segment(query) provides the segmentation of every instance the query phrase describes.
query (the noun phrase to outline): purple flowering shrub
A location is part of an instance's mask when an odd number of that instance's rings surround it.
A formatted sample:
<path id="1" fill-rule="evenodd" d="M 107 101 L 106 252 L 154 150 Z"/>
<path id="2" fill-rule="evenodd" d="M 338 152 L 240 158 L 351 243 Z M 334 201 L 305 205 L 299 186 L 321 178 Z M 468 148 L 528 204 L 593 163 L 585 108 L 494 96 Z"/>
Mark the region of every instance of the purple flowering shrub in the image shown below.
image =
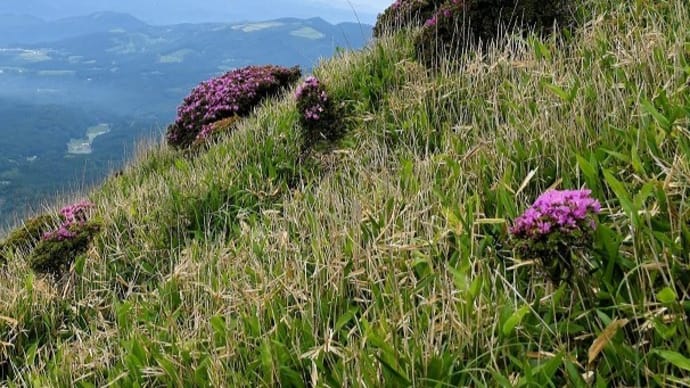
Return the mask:
<path id="1" fill-rule="evenodd" d="M 428 66 L 432 68 L 439 64 L 439 59 L 446 56 L 453 58 L 462 54 L 464 50 L 474 47 L 480 43 L 485 45 L 499 38 L 506 31 L 511 31 L 520 26 L 532 29 L 539 34 L 548 34 L 552 32 L 555 23 L 562 27 L 571 25 L 573 21 L 574 0 L 446 0 L 424 23 L 421 33 L 417 36 L 415 44 L 418 58 Z"/>
<path id="2" fill-rule="evenodd" d="M 168 127 L 166 137 L 169 145 L 179 149 L 187 148 L 199 139 L 209 135 L 213 130 L 214 123 L 220 120 L 234 116 L 242 117 L 248 115 L 256 105 L 264 99 L 277 93 L 281 90 L 297 81 L 302 73 L 298 67 L 288 68 L 270 65 L 265 66 L 251 66 L 234 70 L 216 78 L 203 82 L 193 89 L 190 95 L 185 98 L 182 105 L 178 108 L 177 117 L 174 123 Z"/>
<path id="3" fill-rule="evenodd" d="M 539 196 L 532 206 L 516 219 L 510 230 L 518 252 L 526 257 L 538 258 L 552 280 L 557 281 L 570 278 L 576 269 L 573 260 L 573 253 L 591 248 L 593 235 L 596 225 L 596 215 L 600 212 L 601 206 L 597 200 L 591 197 L 591 190 L 550 190 Z"/>
<path id="4" fill-rule="evenodd" d="M 387 33 L 394 32 L 404 28 L 421 26 L 423 22 L 431 17 L 435 10 L 446 0 L 397 0 L 382 13 L 378 17 L 374 29 L 374 36 L 379 37 Z"/>
<path id="5" fill-rule="evenodd" d="M 304 142 L 303 149 L 308 149 L 319 141 L 322 140 L 334 141 L 341 136 L 344 130 L 337 107 L 324 86 L 316 77 L 310 75 L 297 89 L 295 95 L 297 105 L 297 109 L 300 115 L 300 124 L 302 129 Z"/>
<path id="6" fill-rule="evenodd" d="M 77 235 L 73 230 L 86 223 L 89 209 L 94 205 L 87 201 L 81 201 L 81 202 L 64 207 L 60 211 L 60 217 L 63 221 L 57 230 L 47 232 L 43 234 L 42 239 L 45 240 L 60 241 L 73 238 Z"/>
<path id="7" fill-rule="evenodd" d="M 93 205 L 86 200 L 61 208 L 60 215 L 61 223 L 57 228 L 44 232 L 40 240 L 33 250 L 29 259 L 30 265 L 35 272 L 58 274 L 65 270 L 74 258 L 80 254 L 84 253 L 95 236 L 100 230 L 100 225 L 89 218 Z"/>

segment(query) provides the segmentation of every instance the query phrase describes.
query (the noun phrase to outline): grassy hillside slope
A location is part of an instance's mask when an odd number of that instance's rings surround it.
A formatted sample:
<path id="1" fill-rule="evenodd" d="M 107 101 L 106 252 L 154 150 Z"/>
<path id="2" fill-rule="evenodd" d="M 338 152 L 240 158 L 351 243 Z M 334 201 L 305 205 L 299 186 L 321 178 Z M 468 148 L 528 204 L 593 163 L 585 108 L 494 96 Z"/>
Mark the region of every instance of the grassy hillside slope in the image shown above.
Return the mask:
<path id="1" fill-rule="evenodd" d="M 0 373 L 9 385 L 296 386 L 601 386 L 690 385 L 690 267 L 690 92 L 690 7 L 682 0 L 635 1 L 591 0 L 586 3 L 586 22 L 569 37 L 548 39 L 511 37 L 489 49 L 484 58 L 469 54 L 458 67 L 430 74 L 414 58 L 410 31 L 380 39 L 361 52 L 345 53 L 321 64 L 314 72 L 330 89 L 334 98 L 351 106 L 348 135 L 335 146 L 301 158 L 298 117 L 291 94 L 264 104 L 233 133 L 193 159 L 156 144 L 143 146 L 136 162 L 89 194 L 104 230 L 86 254 L 76 258 L 68 274 L 56 280 L 31 273 L 25 252 L 13 252 L 0 273 Z M 538 269 L 534 261 L 514 254 L 508 226 L 540 193 L 549 188 L 590 188 L 603 205 L 591 253 L 584 258 L 592 271 L 587 283 L 554 285 Z"/>

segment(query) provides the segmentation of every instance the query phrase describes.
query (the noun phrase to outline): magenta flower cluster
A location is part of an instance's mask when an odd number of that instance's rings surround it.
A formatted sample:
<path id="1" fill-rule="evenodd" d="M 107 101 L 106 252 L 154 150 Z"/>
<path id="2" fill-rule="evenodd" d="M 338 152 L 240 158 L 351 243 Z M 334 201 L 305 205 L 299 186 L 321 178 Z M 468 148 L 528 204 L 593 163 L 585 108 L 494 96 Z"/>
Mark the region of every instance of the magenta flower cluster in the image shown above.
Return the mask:
<path id="1" fill-rule="evenodd" d="M 328 95 L 321 85 L 318 79 L 313 76 L 309 76 L 297 89 L 295 94 L 296 100 L 309 100 L 309 104 L 303 108 L 303 115 L 306 120 L 316 121 L 320 120 L 325 110 L 325 106 L 328 102 Z"/>
<path id="2" fill-rule="evenodd" d="M 214 131 L 214 123 L 211 123 L 203 125 L 201 130 L 196 137 L 195 140 L 199 142 L 202 142 L 208 138 Z"/>
<path id="3" fill-rule="evenodd" d="M 304 82 L 298 86 L 295 93 L 296 105 L 303 138 L 303 151 L 311 148 L 318 143 L 324 140 L 332 142 L 344 135 L 345 127 L 342 119 L 345 114 L 343 103 L 337 104 L 333 96 L 329 95 L 326 85 L 314 76 L 306 77 Z"/>
<path id="4" fill-rule="evenodd" d="M 441 7 L 424 23 L 424 27 L 432 27 L 436 26 L 441 18 L 449 19 L 454 13 L 458 11 L 458 6 L 462 5 L 462 0 L 451 0 L 445 4 Z"/>
<path id="5" fill-rule="evenodd" d="M 595 228 L 594 216 L 600 212 L 601 206 L 599 202 L 591 197 L 591 190 L 551 190 L 543 193 L 525 213 L 516 219 L 511 229 L 511 234 L 522 239 L 539 240 L 551 234 L 557 232 L 566 235 L 571 235 L 576 232 L 589 233 Z"/>
<path id="6" fill-rule="evenodd" d="M 395 10 L 403 10 L 407 9 L 407 11 L 424 4 L 424 0 L 396 0 L 390 7 L 390 9 Z"/>
<path id="7" fill-rule="evenodd" d="M 72 239 L 76 237 L 76 233 L 72 230 L 77 226 L 82 226 L 87 222 L 88 216 L 88 212 L 94 205 L 88 201 L 83 201 L 67 206 L 61 209 L 60 214 L 62 222 L 58 229 L 54 231 L 48 232 L 43 235 L 43 240 L 56 241 L 60 241 Z"/>
<path id="8" fill-rule="evenodd" d="M 169 144 L 180 147 L 188 147 L 194 140 L 203 139 L 213 132 L 213 123 L 232 116 L 246 116 L 264 98 L 297 80 L 301 74 L 299 69 L 268 65 L 266 66 L 251 66 L 234 70 L 216 78 L 203 82 L 193 89 L 189 96 L 185 98 L 182 105 L 178 108 L 177 117 L 174 124 L 168 128 L 167 139 Z"/>

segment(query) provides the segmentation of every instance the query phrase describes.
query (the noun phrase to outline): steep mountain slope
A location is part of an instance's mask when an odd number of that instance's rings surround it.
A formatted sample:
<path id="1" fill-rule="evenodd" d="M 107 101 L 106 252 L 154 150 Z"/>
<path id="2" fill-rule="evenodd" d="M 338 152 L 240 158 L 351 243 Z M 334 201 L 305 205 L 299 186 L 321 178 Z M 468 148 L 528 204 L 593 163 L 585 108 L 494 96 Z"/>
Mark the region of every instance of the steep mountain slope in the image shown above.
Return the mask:
<path id="1" fill-rule="evenodd" d="M 11 250 L 0 276 L 0 373 L 17 385 L 308 386 L 651 386 L 685 385 L 690 377 L 687 340 L 690 281 L 690 130 L 690 8 L 684 0 L 626 2 L 594 0 L 582 2 L 582 26 L 562 38 L 508 37 L 482 55 L 470 52 L 439 72 L 429 72 L 414 59 L 411 30 L 383 38 L 360 52 L 341 54 L 315 68 L 315 74 L 329 89 L 331 98 L 346 103 L 348 135 L 336 144 L 304 154 L 292 92 L 266 103 L 232 133 L 205 151 L 192 156 L 155 145 L 143 148 L 136 162 L 89 195 L 102 230 L 86 254 L 77 256 L 70 270 L 57 280 L 31 273 L 29 251 Z M 513 220 L 547 188 L 589 188 L 602 205 L 591 247 L 567 259 L 589 268 L 581 283 L 552 283 L 531 257 L 520 257 L 508 230 Z"/>

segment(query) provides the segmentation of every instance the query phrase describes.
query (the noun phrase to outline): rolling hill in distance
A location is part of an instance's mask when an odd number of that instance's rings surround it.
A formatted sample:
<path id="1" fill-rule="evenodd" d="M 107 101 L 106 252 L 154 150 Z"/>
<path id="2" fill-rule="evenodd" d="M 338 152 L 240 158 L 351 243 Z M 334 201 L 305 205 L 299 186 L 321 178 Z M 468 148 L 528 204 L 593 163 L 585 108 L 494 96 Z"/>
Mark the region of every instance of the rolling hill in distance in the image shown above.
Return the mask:
<path id="1" fill-rule="evenodd" d="M 222 22 L 248 20 L 266 20 L 286 17 L 309 18 L 317 15 L 333 23 L 356 20 L 366 23 L 373 23 L 377 13 L 389 4 L 388 0 L 337 0 L 333 1 L 317 0 L 256 0 L 250 1 L 206 0 L 193 3 L 183 0 L 122 0 L 114 3 L 104 0 L 73 0 L 56 2 L 51 0 L 3 0 L 0 4 L 0 14 L 24 14 L 50 20 L 90 14 L 107 10 L 130 14 L 151 24 L 161 25 L 188 22 L 196 23 L 210 21 Z"/>
<path id="2" fill-rule="evenodd" d="M 320 18 L 285 18 L 256 22 L 220 23 L 192 23 L 168 25 L 150 25 L 128 14 L 109 12 L 98 13 L 49 21 L 37 17 L 0 15 L 0 111 L 3 119 L 0 123 L 0 225 L 12 223 L 15 217 L 39 207 L 42 200 L 65 190 L 94 183 L 119 166 L 133 150 L 135 142 L 143 137 L 158 137 L 174 118 L 176 107 L 197 83 L 231 69 L 256 64 L 299 65 L 306 73 L 323 57 L 330 57 L 338 48 L 353 49 L 362 47 L 371 38 L 371 26 L 354 23 L 332 24 Z M 102 124 L 110 129 L 93 139 L 83 153 L 71 153 L 69 144 L 84 139 L 88 130 Z"/>

